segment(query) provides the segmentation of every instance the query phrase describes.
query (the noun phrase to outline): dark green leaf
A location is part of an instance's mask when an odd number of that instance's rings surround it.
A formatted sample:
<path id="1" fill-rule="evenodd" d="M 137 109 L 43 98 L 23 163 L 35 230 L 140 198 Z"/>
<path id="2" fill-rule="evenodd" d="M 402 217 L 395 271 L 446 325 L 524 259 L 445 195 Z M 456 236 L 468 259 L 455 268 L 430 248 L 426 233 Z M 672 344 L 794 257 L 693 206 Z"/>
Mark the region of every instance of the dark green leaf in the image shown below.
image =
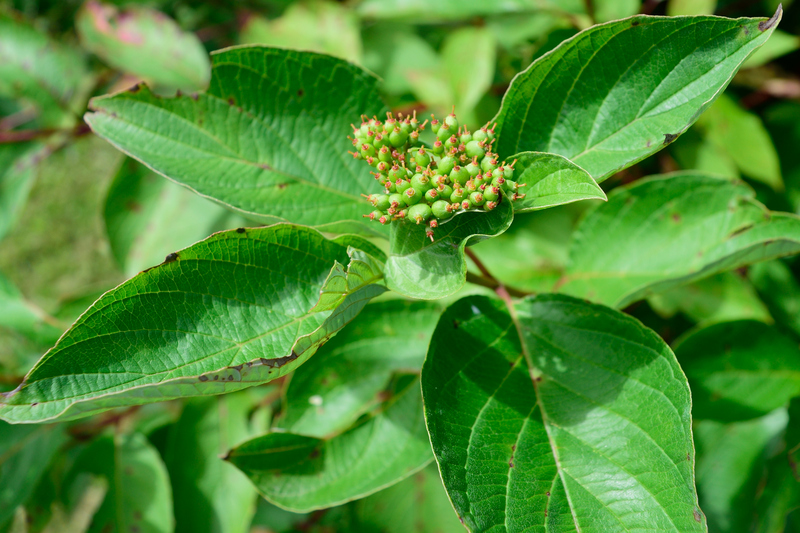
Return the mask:
<path id="1" fill-rule="evenodd" d="M 779 9 L 772 19 L 727 19 L 707 16 L 674 18 L 638 16 L 589 28 L 542 57 L 514 79 L 505 96 L 497 120 L 499 124 L 497 152 L 504 158 L 522 151 L 550 152 L 565 156 L 586 170 L 599 182 L 616 172 L 658 151 L 686 130 L 722 91 L 748 55 L 766 41 L 778 23 L 783 12 Z"/>
<path id="2" fill-rule="evenodd" d="M 65 440 L 62 427 L 50 425 L 34 426 L 15 426 L 0 422 L 0 529 L 12 518 L 17 507 L 25 502 L 33 492 L 39 479 L 45 471 L 56 451 Z"/>
<path id="3" fill-rule="evenodd" d="M 176 184 L 162 178 L 132 159 L 126 159 L 110 186 L 104 207 L 104 217 L 109 243 L 116 259 L 128 275 L 132 276 L 146 268 L 157 264 L 171 251 L 185 247 L 204 238 L 217 231 L 249 225 L 246 220 Z"/>
<path id="4" fill-rule="evenodd" d="M 501 301 L 480 297 L 464 298 L 445 311 L 435 331 L 421 377 L 426 418 L 435 455 L 452 503 L 470 531 L 519 531 L 536 528 L 549 531 L 598 530 L 705 531 L 704 519 L 697 505 L 693 475 L 694 455 L 690 423 L 691 402 L 688 385 L 671 350 L 657 335 L 632 318 L 609 308 L 558 295 L 544 295 L 515 303 L 513 320 Z"/>
<path id="5" fill-rule="evenodd" d="M 780 261 L 771 261 L 754 265 L 748 272 L 750 279 L 778 324 L 800 336 L 800 285 L 790 269 Z"/>
<path id="6" fill-rule="evenodd" d="M 167 470 L 158 452 L 141 433 L 101 437 L 90 444 L 77 459 L 66 483 L 73 488 L 83 483 L 88 474 L 106 478 L 108 490 L 105 499 L 92 520 L 88 533 L 168 533 L 174 531 L 174 519 L 172 505 L 172 493 Z"/>
<path id="7" fill-rule="evenodd" d="M 560 291 L 621 308 L 657 292 L 717 273 L 773 258 L 800 252 L 800 218 L 786 213 L 770 212 L 753 199 L 754 192 L 742 183 L 691 173 L 653 177 L 613 191 L 607 203 L 599 205 L 587 214 L 575 231 L 570 247 L 570 261 L 565 275 L 555 287 Z"/>
<path id="8" fill-rule="evenodd" d="M 338 335 L 317 352 L 312 359 L 293 374 L 285 394 L 285 408 L 277 426 L 294 433 L 322 438 L 342 431 L 354 423 L 357 418 L 381 402 L 380 393 L 386 389 L 394 372 L 402 371 L 413 372 L 421 368 L 431 335 L 442 309 L 431 303 L 394 300 L 369 305 Z"/>
<path id="9" fill-rule="evenodd" d="M 779 407 L 786 406 L 792 397 L 800 395 L 800 349 L 795 341 L 780 334 L 775 328 L 758 321 L 744 320 L 715 324 L 691 333 L 677 343 L 675 352 L 689 380 L 694 402 L 693 414 L 695 418 L 728 421 L 746 420 L 764 415 Z"/>
<path id="10" fill-rule="evenodd" d="M 362 252 L 332 243 L 313 229 L 283 224 L 262 228 L 222 232 L 170 256 L 162 265 L 148 270 L 102 296 L 31 370 L 22 386 L 0 398 L 0 417 L 10 421 L 25 422 L 77 417 L 118 406 L 139 404 L 180 397 L 231 392 L 283 376 L 307 360 L 324 342 L 352 319 L 371 298 L 383 292 L 381 265 Z"/>
<path id="11" fill-rule="evenodd" d="M 231 465 L 220 459 L 231 447 L 250 437 L 247 415 L 252 403 L 247 392 L 218 397 L 198 399 L 187 402 L 177 423 L 170 429 L 165 459 L 173 488 L 176 532 L 199 533 L 247 533 L 256 503 L 256 493 L 245 476 Z"/>
<path id="12" fill-rule="evenodd" d="M 514 179 L 520 186 L 519 194 L 525 194 L 525 198 L 516 200 L 513 204 L 515 212 L 538 210 L 587 199 L 607 199 L 605 193 L 588 173 L 567 159 L 557 155 L 545 153 L 524 152 L 510 157 L 509 160 L 517 160 Z"/>
<path id="13" fill-rule="evenodd" d="M 445 297 L 455 293 L 464 285 L 466 277 L 466 264 L 464 249 L 468 242 L 472 244 L 503 233 L 510 226 L 513 219 L 512 203 L 505 197 L 494 210 L 487 212 L 467 212 L 458 214 L 435 229 L 433 242 L 428 238 L 424 226 L 405 221 L 391 224 L 390 253 L 386 265 L 386 284 L 392 290 L 412 298 L 435 299 Z"/>
<path id="14" fill-rule="evenodd" d="M 423 421 L 418 379 L 397 380 L 402 384 L 376 414 L 330 440 L 325 440 L 288 433 L 271 433 L 244 443 L 231 451 L 227 459 L 248 475 L 263 496 L 271 502 L 288 510 L 300 512 L 329 507 L 365 496 L 402 480 L 428 463 L 431 459 L 430 446 Z"/>
<path id="15" fill-rule="evenodd" d="M 214 54 L 211 84 L 207 93 L 166 99 L 159 98 L 143 85 L 128 92 L 92 100 L 92 112 L 85 119 L 96 133 L 159 173 L 245 213 L 250 217 L 270 223 L 282 219 L 304 224 L 327 225 L 347 220 L 350 227 L 382 232 L 379 224 L 364 225 L 362 216 L 369 206 L 360 195 L 381 190 L 368 165 L 349 156 L 351 125 L 361 114 L 380 115 L 385 110 L 376 90 L 377 78 L 356 66 L 326 55 L 254 46 L 228 49 Z"/>
<path id="16" fill-rule="evenodd" d="M 87 79 L 87 70 L 83 56 L 74 50 L 51 40 L 48 36 L 36 30 L 27 23 L 0 12 L 0 95 L 23 100 L 31 103 L 38 108 L 42 124 L 53 127 L 68 127 L 74 124 L 76 120 L 73 107 L 73 101 L 78 95 Z"/>
<path id="17" fill-rule="evenodd" d="M 752 520 L 758 487 L 766 461 L 767 449 L 786 426 L 787 419 L 785 410 L 781 409 L 767 416 L 749 421 L 726 424 L 707 420 L 697 421 L 693 427 L 698 452 L 697 471 L 697 484 L 701 505 L 708 518 L 710 530 L 721 533 L 749 533 Z"/>

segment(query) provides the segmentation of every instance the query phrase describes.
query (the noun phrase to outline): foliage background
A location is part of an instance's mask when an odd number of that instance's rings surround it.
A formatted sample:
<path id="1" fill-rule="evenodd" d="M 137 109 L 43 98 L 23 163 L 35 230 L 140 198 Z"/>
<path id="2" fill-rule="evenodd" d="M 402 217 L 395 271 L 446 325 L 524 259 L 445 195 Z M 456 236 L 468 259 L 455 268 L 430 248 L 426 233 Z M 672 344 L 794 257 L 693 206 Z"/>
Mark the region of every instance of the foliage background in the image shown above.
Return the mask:
<path id="1" fill-rule="evenodd" d="M 712 13 L 732 17 L 772 14 L 777 1 L 518 1 L 493 4 L 482 0 L 454 2 L 367 0 L 356 2 L 249 0 L 239 2 L 178 0 L 97 3 L 68 0 L 4 0 L 0 2 L 0 368 L 0 391 L 13 390 L 25 373 L 94 299 L 125 279 L 217 230 L 257 225 L 150 172 L 90 132 L 82 120 L 89 98 L 148 82 L 160 95 L 203 90 L 208 82 L 208 52 L 237 44 L 256 43 L 324 52 L 354 61 L 383 77 L 383 97 L 393 110 L 445 113 L 454 103 L 462 121 L 477 127 L 493 117 L 513 76 L 547 51 L 589 25 L 639 13 L 678 15 Z M 286 512 L 257 497 L 246 478 L 216 455 L 286 417 L 284 381 L 224 397 L 151 405 L 98 416 L 77 423 L 16 428 L 0 424 L 0 531 L 95 531 L 113 500 L 144 514 L 152 531 L 205 531 L 461 531 L 433 466 L 366 499 L 308 514 Z M 665 150 L 603 182 L 605 192 L 652 174 L 696 169 L 747 182 L 769 209 L 800 213 L 800 7 L 788 1 L 780 28 L 738 73 L 722 98 L 685 134 Z M 719 322 L 745 320 L 749 338 L 783 339 L 795 348 L 800 340 L 800 262 L 788 258 L 726 273 L 652 296 L 625 309 L 675 347 L 680 362 L 691 365 L 691 346 L 675 343 L 682 335 Z M 800 507 L 800 490 L 773 488 L 771 472 L 790 418 L 785 405 L 744 423 L 699 418 L 694 422 L 699 495 L 711 531 L 800 531 L 800 511 L 767 523 L 762 507 L 766 498 L 779 493 Z M 565 273 L 568 239 L 577 220 L 594 202 L 583 202 L 519 216 L 510 231 L 473 248 L 490 271 L 513 286 L 530 291 L 547 290 Z M 136 473 L 122 496 L 114 484 L 121 467 L 88 460 L 121 451 Z M 749 347 L 752 359 L 775 357 L 776 348 L 768 341 Z M 428 343 L 410 344 L 409 367 L 418 370 Z M 115 5 L 128 11 L 116 20 L 117 36 L 105 34 Z M 348 327 L 358 334 L 371 326 L 365 318 Z M 420 310 L 436 316 L 448 301 Z M 800 373 L 787 378 L 800 394 Z M 456 297 L 483 289 L 471 286 Z"/>

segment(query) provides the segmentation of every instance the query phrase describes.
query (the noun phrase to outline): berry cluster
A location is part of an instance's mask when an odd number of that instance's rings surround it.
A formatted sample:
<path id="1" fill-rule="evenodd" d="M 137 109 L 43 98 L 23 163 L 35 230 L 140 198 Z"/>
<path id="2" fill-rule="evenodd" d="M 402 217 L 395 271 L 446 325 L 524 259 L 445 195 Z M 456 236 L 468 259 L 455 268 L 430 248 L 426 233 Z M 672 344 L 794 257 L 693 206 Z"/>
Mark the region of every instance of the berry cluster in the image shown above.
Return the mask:
<path id="1" fill-rule="evenodd" d="M 433 230 L 443 221 L 462 211 L 477 210 L 489 211 L 495 209 L 504 196 L 512 201 L 525 197 L 517 192 L 520 185 L 514 182 L 514 164 L 498 164 L 498 155 L 490 152 L 495 136 L 494 128 L 483 127 L 472 134 L 465 126 L 460 126 L 454 112 L 439 121 L 432 115 L 431 128 L 437 139 L 430 149 L 420 142 L 420 133 L 429 122 L 420 123 L 415 115 L 403 117 L 401 113 L 395 118 L 388 112 L 385 122 L 364 116 L 360 127 L 353 126 L 352 144 L 356 150 L 350 153 L 356 158 L 362 159 L 375 168 L 374 177 L 385 187 L 385 194 L 364 195 L 375 209 L 364 217 L 386 224 L 396 220 L 410 220 L 419 224 L 426 223 L 426 233 L 433 241 Z"/>

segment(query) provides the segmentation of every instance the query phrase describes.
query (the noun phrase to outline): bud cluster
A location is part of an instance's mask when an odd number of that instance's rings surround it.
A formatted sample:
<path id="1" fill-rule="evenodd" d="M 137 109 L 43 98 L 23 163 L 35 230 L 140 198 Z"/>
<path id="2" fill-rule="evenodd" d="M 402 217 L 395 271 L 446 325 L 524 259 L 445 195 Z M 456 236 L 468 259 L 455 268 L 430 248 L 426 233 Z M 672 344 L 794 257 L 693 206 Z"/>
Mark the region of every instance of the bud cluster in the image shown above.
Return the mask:
<path id="1" fill-rule="evenodd" d="M 430 126 L 437 139 L 431 148 L 424 146 L 418 137 L 429 121 L 420 123 L 415 115 L 403 117 L 401 113 L 395 118 L 388 112 L 385 121 L 363 116 L 360 127 L 353 126 L 352 142 L 354 149 L 351 153 L 355 158 L 362 159 L 375 168 L 374 176 L 384 187 L 385 193 L 365 196 L 375 209 L 364 217 L 386 224 L 398 220 L 410 220 L 419 224 L 425 224 L 428 237 L 433 238 L 433 229 L 459 212 L 474 210 L 489 211 L 495 209 L 504 196 L 512 201 L 525 197 L 518 193 L 519 184 L 513 181 L 515 163 L 502 164 L 491 150 L 495 137 L 494 127 L 485 126 L 473 133 L 464 126 L 460 126 L 454 112 L 439 121 L 432 115 Z"/>

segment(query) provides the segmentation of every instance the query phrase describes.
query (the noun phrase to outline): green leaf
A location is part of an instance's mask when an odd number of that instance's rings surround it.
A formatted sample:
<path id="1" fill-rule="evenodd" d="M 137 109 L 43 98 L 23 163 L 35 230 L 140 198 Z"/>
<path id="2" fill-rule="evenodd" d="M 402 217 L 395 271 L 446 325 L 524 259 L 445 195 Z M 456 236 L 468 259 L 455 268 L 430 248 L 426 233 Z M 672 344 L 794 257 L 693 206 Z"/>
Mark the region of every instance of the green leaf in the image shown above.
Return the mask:
<path id="1" fill-rule="evenodd" d="M 768 462 L 765 485 L 756 502 L 756 525 L 750 530 L 759 533 L 783 533 L 786 522 L 787 515 L 791 512 L 800 508 L 800 476 L 796 469 L 800 461 L 800 398 L 794 398 L 788 408 L 789 420 L 784 440 L 784 446 L 780 453 Z"/>
<path id="2" fill-rule="evenodd" d="M 170 256 L 163 264 L 148 270 L 106 293 L 89 309 L 27 375 L 24 383 L 16 390 L 0 397 L 0 418 L 15 422 L 38 422 L 60 418 L 74 418 L 115 407 L 160 401 L 174 398 L 230 392 L 275 379 L 294 370 L 359 312 L 369 299 L 383 292 L 381 266 L 363 253 L 328 241 L 313 229 L 283 224 L 262 228 L 222 232 Z"/>
<path id="3" fill-rule="evenodd" d="M 284 394 L 284 412 L 275 425 L 290 432 L 320 438 L 341 432 L 353 424 L 356 419 L 380 403 L 380 394 L 390 383 L 392 374 L 399 371 L 411 372 L 420 370 L 436 322 L 442 310 L 440 306 L 430 303 L 393 300 L 368 305 L 358 317 L 333 339 L 317 352 L 312 359 L 294 373 Z"/>
<path id="4" fill-rule="evenodd" d="M 745 110 L 731 98 L 723 93 L 698 121 L 697 125 L 703 129 L 708 140 L 719 150 L 726 154 L 744 174 L 777 190 L 783 189 L 779 158 L 771 139 L 759 117 Z"/>
<path id="5" fill-rule="evenodd" d="M 762 416 L 780 407 L 786 406 L 792 397 L 800 395 L 800 349 L 795 341 L 780 334 L 775 328 L 758 321 L 743 320 L 716 324 L 693 332 L 677 342 L 675 352 L 689 380 L 694 402 L 693 414 L 695 418 L 728 421 L 744 420 Z"/>
<path id="6" fill-rule="evenodd" d="M 770 212 L 753 199 L 753 191 L 743 183 L 692 173 L 682 173 L 651 178 L 614 190 L 605 204 L 600 204 L 586 215 L 577 228 L 570 246 L 570 261 L 565 275 L 556 286 L 559 291 L 620 308 L 655 293 L 718 273 L 768 259 L 800 252 L 800 218 L 784 213 Z"/>
<path id="7" fill-rule="evenodd" d="M 379 531 L 383 533 L 464 533 L 464 527 L 453 513 L 451 505 L 443 486 L 437 467 L 431 465 L 403 481 L 368 497 L 355 502 L 355 514 L 359 525 L 363 531 Z"/>
<path id="8" fill-rule="evenodd" d="M 596 22 L 601 23 L 629 17 L 638 14 L 642 3 L 638 0 L 593 0 L 594 16 Z"/>
<path id="9" fill-rule="evenodd" d="M 399 379 L 394 394 L 377 413 L 338 436 L 325 440 L 288 433 L 270 433 L 247 442 L 233 449 L 226 458 L 248 475 L 259 491 L 267 500 L 287 510 L 302 512 L 329 507 L 360 498 L 400 481 L 426 465 L 431 459 L 430 447 L 424 425 L 418 379 Z"/>
<path id="10" fill-rule="evenodd" d="M 704 15 L 712 15 L 716 8 L 717 0 L 669 0 L 666 11 L 668 16 L 681 16 Z"/>
<path id="11" fill-rule="evenodd" d="M 127 435 L 104 436 L 91 443 L 77 459 L 66 482 L 66 486 L 78 487 L 88 474 L 104 477 L 107 481 L 108 493 L 94 517 L 87 533 L 125 533 L 136 531 L 143 533 L 168 533 L 174 531 L 174 519 L 172 505 L 172 492 L 167 470 L 158 452 L 141 433 Z"/>
<path id="12" fill-rule="evenodd" d="M 255 44 L 325 53 L 358 63 L 361 63 L 362 49 L 359 20 L 352 10 L 336 3 L 321 1 L 291 3 L 279 18 L 271 20 L 258 16 L 249 16 L 242 28 L 239 38 L 242 44 Z"/>
<path id="13" fill-rule="evenodd" d="M 108 238 L 113 254 L 128 276 L 132 276 L 148 267 L 158 263 L 172 250 L 183 248 L 218 231 L 248 224 L 246 220 L 176 184 L 162 178 L 132 159 L 126 159 L 110 186 L 105 200 L 104 217 Z"/>
<path id="14" fill-rule="evenodd" d="M 230 448 L 251 436 L 248 426 L 248 412 L 251 407 L 250 394 L 245 392 L 214 398 L 203 398 L 186 402 L 179 421 L 169 429 L 165 459 L 173 489 L 177 532 L 198 533 L 247 533 L 255 510 L 256 494 L 246 477 L 231 465 L 220 459 Z"/>
<path id="15" fill-rule="evenodd" d="M 589 199 L 607 200 L 605 193 L 587 172 L 567 159 L 554 154 L 529 152 L 524 152 L 510 157 L 510 161 L 517 160 L 514 179 L 520 186 L 519 194 L 525 194 L 525 198 L 516 200 L 513 204 L 515 213 L 543 209 L 563 204 Z"/>
<path id="16" fill-rule="evenodd" d="M 0 481 L 0 528 L 10 521 L 19 505 L 23 504 L 33 492 L 39 479 L 44 473 L 57 450 L 66 441 L 62 427 L 50 425 L 34 426 L 13 426 L 0 421 Z"/>
<path id="17" fill-rule="evenodd" d="M 164 87 L 188 90 L 197 90 L 207 87 L 210 69 L 208 56 L 200 40 L 192 33 L 182 31 L 175 21 L 158 11 L 140 6 L 129 6 L 123 12 L 113 5 L 91 0 L 86 3 L 76 16 L 75 25 L 84 47 L 97 55 L 111 66 Z"/>
<path id="18" fill-rule="evenodd" d="M 748 272 L 749 277 L 759 294 L 778 324 L 800 336 L 800 285 L 791 270 L 782 262 L 777 260 L 757 264 L 750 268 Z"/>
<path id="19" fill-rule="evenodd" d="M 776 30 L 764 46 L 755 51 L 745 62 L 741 68 L 751 68 L 761 66 L 773 60 L 796 50 L 800 47 L 800 38 L 794 35 L 778 30 Z"/>
<path id="20" fill-rule="evenodd" d="M 23 144 L 6 144 L 0 145 L 0 240 L 4 237 L 14 225 L 21 214 L 26 202 L 34 181 L 34 169 L 39 160 L 46 155 L 48 150 L 39 143 L 27 143 Z"/>
<path id="21" fill-rule="evenodd" d="M 681 311 L 694 321 L 702 325 L 718 322 L 742 319 L 753 319 L 768 323 L 772 323 L 772 318 L 752 286 L 747 280 L 732 272 L 725 272 L 688 285 L 678 286 L 648 297 L 648 301 L 655 311 L 664 318 L 671 317 Z"/>
<path id="22" fill-rule="evenodd" d="M 571 13 L 580 14 L 585 12 L 584 3 L 580 0 L 564 0 L 560 1 L 546 0 L 509 0 L 501 2 L 487 2 L 483 0 L 439 0 L 435 2 L 429 2 L 425 0 L 364 0 L 358 4 L 358 13 L 365 18 L 386 19 L 392 20 L 399 19 L 405 19 L 418 23 L 438 22 L 456 20 L 466 20 L 472 17 L 508 13 L 518 13 L 536 9 L 552 11 L 559 13 Z"/>
<path id="23" fill-rule="evenodd" d="M 207 93 L 166 99 L 159 98 L 144 86 L 116 95 L 93 99 L 86 120 L 97 134 L 156 171 L 200 193 L 246 213 L 251 218 L 271 223 L 281 219 L 308 225 L 328 225 L 347 220 L 351 229 L 368 228 L 380 234 L 380 224 L 365 225 L 363 215 L 369 206 L 360 195 L 380 190 L 366 163 L 348 156 L 350 124 L 362 114 L 379 115 L 385 110 L 376 90 L 377 78 L 356 66 L 326 55 L 254 46 L 233 48 L 212 54 L 212 79 Z"/>
<path id="24" fill-rule="evenodd" d="M 496 119 L 499 124 L 496 149 L 502 158 L 523 151 L 549 152 L 565 156 L 589 172 L 598 182 L 663 148 L 687 129 L 721 92 L 750 53 L 767 40 L 783 14 L 780 8 L 772 19 L 725 19 L 717 17 L 685 17 L 677 18 L 638 16 L 589 28 L 540 58 L 512 81 Z"/>
<path id="25" fill-rule="evenodd" d="M 510 226 L 513 219 L 513 210 L 507 197 L 494 210 L 487 212 L 466 212 L 458 214 L 435 229 L 433 242 L 428 238 L 424 226 L 405 221 L 391 225 L 390 252 L 385 271 L 386 282 L 389 289 L 409 297 L 425 299 L 438 299 L 454 294 L 465 284 L 467 270 L 464 249 L 468 242 L 472 244 L 501 234 Z"/>
<path id="26" fill-rule="evenodd" d="M 705 531 L 704 519 L 697 505 L 693 475 L 694 455 L 690 422 L 691 397 L 685 378 L 669 347 L 655 334 L 630 317 L 612 309 L 559 295 L 542 295 L 515 303 L 513 320 L 502 301 L 480 297 L 463 298 L 447 310 L 437 325 L 422 373 L 422 385 L 425 414 L 434 453 L 453 506 L 470 531 L 519 531 L 536 528 L 547 531 L 598 530 Z"/>
<path id="27" fill-rule="evenodd" d="M 53 344 L 63 332 L 60 323 L 32 303 L 26 300 L 20 291 L 4 276 L 0 272 L 0 325 L 21 333 L 31 340 L 46 344 Z"/>
<path id="28" fill-rule="evenodd" d="M 37 107 L 44 125 L 52 127 L 68 127 L 74 124 L 76 119 L 73 100 L 80 96 L 82 86 L 89 77 L 83 56 L 76 51 L 52 40 L 21 20 L 0 12 L 0 95 L 29 102 Z"/>
<path id="29" fill-rule="evenodd" d="M 451 103 L 459 113 L 468 116 L 472 115 L 477 104 L 491 86 L 495 71 L 496 43 L 491 31 L 485 28 L 471 27 L 466 27 L 448 33 L 441 49 L 441 58 L 443 70 L 446 74 L 451 87 L 454 98 Z"/>
<path id="30" fill-rule="evenodd" d="M 785 410 L 781 409 L 761 418 L 743 422 L 725 424 L 709 420 L 695 421 L 695 439 L 698 452 L 697 471 L 697 484 L 701 506 L 707 516 L 710 529 L 722 533 L 745 533 L 751 531 L 750 526 L 753 516 L 755 500 L 766 459 L 766 449 L 786 426 L 787 418 Z"/>

